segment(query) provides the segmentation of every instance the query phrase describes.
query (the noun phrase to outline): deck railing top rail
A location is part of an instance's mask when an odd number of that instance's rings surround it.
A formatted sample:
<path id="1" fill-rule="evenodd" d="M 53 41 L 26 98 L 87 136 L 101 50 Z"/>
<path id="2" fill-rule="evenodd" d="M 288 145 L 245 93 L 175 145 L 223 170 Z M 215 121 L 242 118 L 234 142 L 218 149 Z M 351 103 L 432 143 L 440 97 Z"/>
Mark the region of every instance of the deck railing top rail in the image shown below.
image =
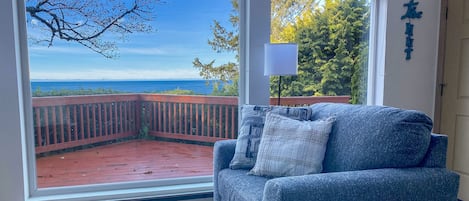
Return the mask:
<path id="1" fill-rule="evenodd" d="M 321 102 L 325 102 L 344 103 L 348 103 L 350 98 L 350 96 L 298 96 L 296 97 L 281 97 L 280 101 L 280 105 L 292 106 L 305 105 L 309 105 Z M 277 98 L 271 97 L 270 100 L 270 104 L 272 105 L 276 105 L 278 100 Z"/>
<path id="2" fill-rule="evenodd" d="M 87 104 L 108 103 L 126 101 L 136 101 L 140 100 L 140 94 L 113 94 L 109 95 L 101 95 L 67 96 L 60 96 L 38 97 L 33 97 L 32 105 L 34 109 L 34 107 L 57 106 L 68 105 Z"/>
<path id="3" fill-rule="evenodd" d="M 143 101 L 152 101 L 163 102 L 182 103 L 205 104 L 211 104 L 232 105 L 237 105 L 238 103 L 238 97 L 232 96 L 211 96 L 189 95 L 175 95 L 155 94 L 139 94 L 140 100 Z"/>

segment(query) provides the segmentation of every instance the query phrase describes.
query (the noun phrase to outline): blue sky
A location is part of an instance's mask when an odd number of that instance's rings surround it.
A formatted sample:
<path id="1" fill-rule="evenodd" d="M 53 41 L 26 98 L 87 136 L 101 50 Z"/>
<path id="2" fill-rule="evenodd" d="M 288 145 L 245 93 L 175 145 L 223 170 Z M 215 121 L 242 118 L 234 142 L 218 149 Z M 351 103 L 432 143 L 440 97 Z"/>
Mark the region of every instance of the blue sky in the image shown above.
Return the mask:
<path id="1" fill-rule="evenodd" d="M 69 43 L 57 40 L 51 48 L 46 45 L 29 44 L 30 66 L 30 77 L 34 80 L 40 79 L 95 80 L 140 80 L 177 79 L 201 79 L 191 62 L 198 56 L 205 64 L 216 58 L 216 63 L 220 64 L 235 60 L 234 54 L 226 54 L 215 53 L 207 43 L 212 33 L 210 29 L 214 19 L 218 20 L 224 25 L 229 26 L 228 21 L 232 8 L 230 0 L 165 0 L 164 4 L 157 5 L 156 16 L 153 26 L 158 31 L 151 33 L 139 33 L 130 35 L 126 41 L 118 44 L 120 57 L 113 59 L 108 59 L 88 49 L 74 43 Z M 35 30 L 30 29 L 28 34 L 35 34 Z"/>

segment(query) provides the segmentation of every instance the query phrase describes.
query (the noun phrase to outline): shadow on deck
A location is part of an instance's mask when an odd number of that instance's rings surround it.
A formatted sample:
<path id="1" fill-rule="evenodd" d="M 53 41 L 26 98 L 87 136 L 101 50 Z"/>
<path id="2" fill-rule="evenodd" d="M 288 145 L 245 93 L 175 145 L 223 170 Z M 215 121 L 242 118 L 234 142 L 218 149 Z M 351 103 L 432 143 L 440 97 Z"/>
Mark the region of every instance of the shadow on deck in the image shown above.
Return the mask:
<path id="1" fill-rule="evenodd" d="M 135 140 L 113 144 L 72 152 L 43 157 L 36 159 L 38 188 L 107 183 L 146 180 L 211 175 L 213 170 L 213 164 L 212 160 L 213 156 L 213 147 L 199 145 L 157 141 L 149 140 Z"/>

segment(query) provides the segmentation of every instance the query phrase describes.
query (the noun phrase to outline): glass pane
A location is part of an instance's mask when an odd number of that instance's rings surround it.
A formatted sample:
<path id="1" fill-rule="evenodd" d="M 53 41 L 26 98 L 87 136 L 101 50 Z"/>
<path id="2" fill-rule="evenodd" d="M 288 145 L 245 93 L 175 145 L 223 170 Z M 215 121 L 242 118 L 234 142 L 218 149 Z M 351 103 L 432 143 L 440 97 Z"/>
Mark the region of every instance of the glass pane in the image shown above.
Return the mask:
<path id="1" fill-rule="evenodd" d="M 364 104 L 366 101 L 369 30 L 370 2 L 366 0 L 333 0 L 329 1 L 317 0 L 298 0 L 288 1 L 272 0 L 271 43 L 296 43 L 298 47 L 298 74 L 293 76 L 288 75 L 282 76 L 279 83 L 280 76 L 271 76 L 271 96 L 280 97 L 285 102 L 279 104 L 291 104 L 290 99 L 301 100 L 301 104 L 309 104 L 321 101 L 334 102 L 348 102 L 354 104 Z"/>
<path id="2" fill-rule="evenodd" d="M 163 1 L 153 0 L 122 1 L 88 0 L 80 1 L 58 0 L 27 0 L 27 21 L 33 109 L 33 121 L 36 158 L 37 182 L 39 188 L 67 186 L 212 175 L 212 145 L 216 140 L 236 138 L 238 113 L 237 99 L 238 59 L 238 14 L 236 1 L 222 0 Z"/>

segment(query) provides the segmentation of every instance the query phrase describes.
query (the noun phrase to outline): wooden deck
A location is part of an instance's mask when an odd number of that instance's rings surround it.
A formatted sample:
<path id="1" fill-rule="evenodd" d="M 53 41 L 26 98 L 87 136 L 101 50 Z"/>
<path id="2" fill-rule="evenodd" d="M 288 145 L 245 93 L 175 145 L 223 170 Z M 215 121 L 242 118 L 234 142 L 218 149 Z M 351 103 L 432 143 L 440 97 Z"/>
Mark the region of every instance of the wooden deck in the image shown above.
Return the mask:
<path id="1" fill-rule="evenodd" d="M 108 145 L 67 153 L 38 158 L 36 163 L 37 167 L 38 188 L 51 187 L 119 182 L 157 179 L 194 176 L 211 175 L 213 170 L 212 165 L 213 165 L 212 158 L 213 147 L 189 144 L 144 140 L 136 140 Z"/>

